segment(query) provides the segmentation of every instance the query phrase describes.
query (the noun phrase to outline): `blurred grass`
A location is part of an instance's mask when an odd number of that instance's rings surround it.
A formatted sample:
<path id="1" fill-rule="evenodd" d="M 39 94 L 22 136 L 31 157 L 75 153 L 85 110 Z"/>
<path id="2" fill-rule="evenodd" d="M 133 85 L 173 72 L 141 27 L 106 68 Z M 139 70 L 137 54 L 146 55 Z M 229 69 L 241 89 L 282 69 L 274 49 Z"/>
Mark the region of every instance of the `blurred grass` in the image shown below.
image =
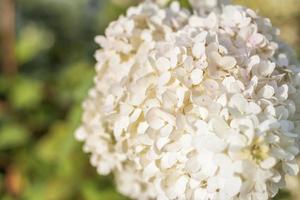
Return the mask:
<path id="1" fill-rule="evenodd" d="M 96 170 L 91 167 L 88 160 L 88 155 L 84 154 L 81 149 L 82 145 L 74 140 L 73 133 L 80 121 L 81 109 L 81 103 L 92 84 L 94 71 L 94 63 L 93 54 L 97 47 L 94 43 L 94 36 L 103 33 L 105 28 L 111 20 L 115 19 L 131 4 L 135 4 L 134 0 L 37 0 L 16 0 L 17 28 L 16 44 L 15 48 L 19 71 L 15 76 L 7 76 L 0 73 L 0 200 L 121 200 L 126 199 L 117 193 L 113 184 L 113 176 L 103 177 L 96 174 Z M 266 0 L 235 0 L 239 2 L 259 10 L 264 15 L 272 18 L 275 24 L 282 28 L 283 38 L 297 49 L 299 45 L 299 3 L 294 0 Z M 294 191 L 283 191 L 275 198 L 282 200 L 300 199 L 300 197 L 292 197 Z M 181 0 L 182 5 L 187 5 L 187 0 Z"/>

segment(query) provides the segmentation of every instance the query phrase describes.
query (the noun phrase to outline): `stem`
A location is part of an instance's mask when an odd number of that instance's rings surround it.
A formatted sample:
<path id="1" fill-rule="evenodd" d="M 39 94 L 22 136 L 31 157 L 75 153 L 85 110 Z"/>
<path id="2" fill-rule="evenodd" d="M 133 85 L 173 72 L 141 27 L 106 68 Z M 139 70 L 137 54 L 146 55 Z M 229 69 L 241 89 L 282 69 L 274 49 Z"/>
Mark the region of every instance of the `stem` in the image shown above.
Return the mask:
<path id="1" fill-rule="evenodd" d="M 15 75 L 17 72 L 17 64 L 15 52 L 15 4 L 14 0 L 1 0 L 1 5 L 0 18 L 2 26 L 1 27 L 1 46 L 3 54 L 2 55 L 2 70 L 4 74 L 9 75 Z"/>

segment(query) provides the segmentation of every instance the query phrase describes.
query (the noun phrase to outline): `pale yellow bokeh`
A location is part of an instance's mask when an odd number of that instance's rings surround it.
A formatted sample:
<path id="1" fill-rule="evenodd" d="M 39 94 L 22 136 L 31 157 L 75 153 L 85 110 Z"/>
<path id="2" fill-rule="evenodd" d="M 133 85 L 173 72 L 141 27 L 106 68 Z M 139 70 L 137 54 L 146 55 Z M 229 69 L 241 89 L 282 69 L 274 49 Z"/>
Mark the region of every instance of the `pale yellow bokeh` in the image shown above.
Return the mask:
<path id="1" fill-rule="evenodd" d="M 300 0 L 234 0 L 233 3 L 244 5 L 253 9 L 259 12 L 263 16 L 270 18 L 273 24 L 278 27 L 281 31 L 281 38 L 290 45 L 294 48 L 299 50 L 299 27 L 300 21 L 299 23 L 300 13 Z"/>

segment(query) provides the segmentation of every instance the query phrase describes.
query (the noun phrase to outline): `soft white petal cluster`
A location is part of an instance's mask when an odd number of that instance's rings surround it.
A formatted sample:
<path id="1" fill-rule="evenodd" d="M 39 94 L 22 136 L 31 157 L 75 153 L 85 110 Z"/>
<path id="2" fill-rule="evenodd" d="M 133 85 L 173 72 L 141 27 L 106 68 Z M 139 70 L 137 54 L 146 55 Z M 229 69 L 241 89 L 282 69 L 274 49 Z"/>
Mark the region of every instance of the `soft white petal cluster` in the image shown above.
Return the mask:
<path id="1" fill-rule="evenodd" d="M 277 40 L 278 30 L 273 28 L 269 20 L 258 16 L 254 11 L 239 6 L 225 5 L 219 12 L 215 11 L 205 16 L 190 13 L 174 1 L 169 8 L 161 8 L 153 3 L 148 2 L 129 9 L 125 15 L 109 25 L 104 36 L 98 36 L 95 41 L 103 47 L 96 52 L 97 63 L 96 67 L 95 86 L 90 91 L 89 96 L 84 103 L 83 123 L 76 133 L 76 138 L 84 142 L 84 151 L 91 154 L 91 163 L 102 176 L 113 172 L 120 192 L 134 199 L 145 200 L 153 199 L 166 200 L 266 200 L 276 195 L 279 189 L 285 186 L 285 175 L 297 175 L 298 169 L 295 159 L 299 152 L 300 86 L 300 75 L 299 70 L 291 61 L 289 50 Z"/>

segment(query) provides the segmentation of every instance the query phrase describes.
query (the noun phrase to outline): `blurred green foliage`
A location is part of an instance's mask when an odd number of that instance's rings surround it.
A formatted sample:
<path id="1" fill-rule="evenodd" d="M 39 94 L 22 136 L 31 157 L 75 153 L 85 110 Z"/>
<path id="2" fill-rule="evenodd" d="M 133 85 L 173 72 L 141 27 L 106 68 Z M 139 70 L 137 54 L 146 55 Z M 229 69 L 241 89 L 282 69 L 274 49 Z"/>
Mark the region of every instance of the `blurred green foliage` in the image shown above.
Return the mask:
<path id="1" fill-rule="evenodd" d="M 16 0 L 17 30 L 16 55 L 19 71 L 15 76 L 6 76 L 0 73 L 0 200 L 7 200 L 19 199 L 24 200 L 120 200 L 127 199 L 117 193 L 113 183 L 113 176 L 103 177 L 96 174 L 96 170 L 90 166 L 87 155 L 82 152 L 82 145 L 74 140 L 74 131 L 80 122 L 81 108 L 81 103 L 86 95 L 88 90 L 93 85 L 94 65 L 93 54 L 97 47 L 94 43 L 94 36 L 103 33 L 105 28 L 111 20 L 116 19 L 119 14 L 123 13 L 129 4 L 121 1 L 92 0 Z M 283 192 L 277 199 L 290 199 L 289 193 Z M 182 5 L 188 5 L 186 0 L 181 0 Z M 128 0 L 129 3 L 137 3 Z"/>
<path id="2" fill-rule="evenodd" d="M 93 82 L 94 66 L 93 54 L 97 47 L 94 43 L 94 36 L 102 33 L 109 22 L 125 10 L 125 6 L 116 5 L 109 1 L 87 0 L 16 0 L 17 33 L 16 44 L 15 48 L 19 71 L 15 76 L 0 75 L 0 199 L 7 200 L 13 199 L 36 200 L 66 200 L 70 199 L 107 200 L 121 200 L 125 198 L 118 194 L 113 186 L 113 177 L 102 177 L 97 175 L 95 170 L 90 166 L 87 155 L 82 152 L 82 145 L 74 140 L 74 131 L 80 122 L 81 110 L 81 104 Z"/>

